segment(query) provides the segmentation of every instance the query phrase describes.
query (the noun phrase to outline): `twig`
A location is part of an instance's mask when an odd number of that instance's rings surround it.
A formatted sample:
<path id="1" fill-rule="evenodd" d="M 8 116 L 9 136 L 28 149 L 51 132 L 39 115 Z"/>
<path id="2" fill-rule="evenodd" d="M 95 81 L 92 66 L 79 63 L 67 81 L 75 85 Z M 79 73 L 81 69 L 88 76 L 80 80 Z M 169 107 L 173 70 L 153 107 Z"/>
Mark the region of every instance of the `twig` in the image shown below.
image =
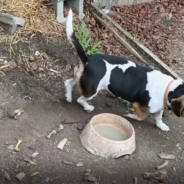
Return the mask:
<path id="1" fill-rule="evenodd" d="M 157 168 L 158 170 L 163 168 L 168 165 L 169 162 L 167 161 L 165 161 L 162 165 L 158 166 L 156 166 L 156 170 Z"/>
<path id="2" fill-rule="evenodd" d="M 51 182 L 61 177 L 61 175 L 58 176 L 54 178 L 50 179 L 50 183 Z"/>
<path id="3" fill-rule="evenodd" d="M 57 74 L 60 74 L 61 72 L 51 69 L 48 70 Z"/>
<path id="4" fill-rule="evenodd" d="M 5 76 L 5 73 L 1 71 L 0 72 L 2 75 L 3 76 Z"/>
<path id="5" fill-rule="evenodd" d="M 70 122 L 64 121 L 60 123 L 65 124 L 70 124 L 79 123 L 77 122 Z"/>
<path id="6" fill-rule="evenodd" d="M 10 66 L 10 64 L 7 64 L 2 66 L 1 65 L 0 70 L 1 70 L 6 68 Z"/>
<path id="7" fill-rule="evenodd" d="M 93 12 L 91 12 L 94 17 L 99 21 L 112 32 L 117 40 L 122 44 L 135 56 L 140 60 L 146 64 L 147 66 L 148 64 L 139 54 L 131 45 L 120 36 L 119 35 L 114 29 L 110 28 L 110 26 L 108 26 L 106 22 L 96 14 Z"/>

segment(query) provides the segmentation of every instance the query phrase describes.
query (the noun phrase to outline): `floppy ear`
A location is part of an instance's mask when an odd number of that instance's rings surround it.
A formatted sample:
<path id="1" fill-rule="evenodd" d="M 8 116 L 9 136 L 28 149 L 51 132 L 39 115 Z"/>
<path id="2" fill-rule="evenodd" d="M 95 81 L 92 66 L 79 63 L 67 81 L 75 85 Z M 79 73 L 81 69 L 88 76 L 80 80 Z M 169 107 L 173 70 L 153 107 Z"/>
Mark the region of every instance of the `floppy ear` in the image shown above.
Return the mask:
<path id="1" fill-rule="evenodd" d="M 181 116 L 184 117 L 184 107 L 183 107 L 180 112 Z"/>
<path id="2" fill-rule="evenodd" d="M 181 101 L 178 97 L 177 99 L 172 99 L 171 103 L 171 107 L 176 116 L 180 117 L 181 107 Z"/>
<path id="3" fill-rule="evenodd" d="M 172 109 L 176 116 L 180 117 L 180 116 L 184 117 L 184 95 L 176 99 L 172 99 L 171 104 Z"/>

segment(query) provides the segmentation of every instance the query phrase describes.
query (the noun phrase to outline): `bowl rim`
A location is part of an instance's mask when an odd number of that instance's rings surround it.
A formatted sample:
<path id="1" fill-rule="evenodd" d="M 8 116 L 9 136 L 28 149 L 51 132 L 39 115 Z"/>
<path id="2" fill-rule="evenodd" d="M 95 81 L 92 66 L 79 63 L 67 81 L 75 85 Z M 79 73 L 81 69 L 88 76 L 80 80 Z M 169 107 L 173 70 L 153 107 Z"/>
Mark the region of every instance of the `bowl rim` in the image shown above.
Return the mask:
<path id="1" fill-rule="evenodd" d="M 92 117 L 90 121 L 89 121 L 91 129 L 97 136 L 105 140 L 116 144 L 129 142 L 131 138 L 132 139 L 134 136 L 135 138 L 135 131 L 131 123 L 126 119 L 118 115 L 111 113 L 101 113 L 99 114 L 98 114 Z M 127 124 L 128 123 L 129 124 L 132 130 L 132 132 L 131 136 L 127 139 L 120 141 L 111 140 L 102 136 L 96 131 L 95 130 L 93 125 L 92 127 L 92 122 L 91 122 L 93 119 L 94 118 L 100 115 L 111 115 L 116 116 L 125 120 Z"/>

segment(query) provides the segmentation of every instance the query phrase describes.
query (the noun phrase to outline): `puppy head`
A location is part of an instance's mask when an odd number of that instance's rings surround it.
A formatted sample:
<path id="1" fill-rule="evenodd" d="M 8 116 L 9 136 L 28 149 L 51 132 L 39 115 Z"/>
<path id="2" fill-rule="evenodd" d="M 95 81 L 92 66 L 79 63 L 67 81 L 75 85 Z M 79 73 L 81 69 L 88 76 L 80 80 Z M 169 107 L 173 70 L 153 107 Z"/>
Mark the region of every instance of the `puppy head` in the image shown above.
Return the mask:
<path id="1" fill-rule="evenodd" d="M 171 107 L 176 116 L 180 117 L 184 117 L 184 95 L 181 96 L 181 97 L 174 99 L 171 100 Z"/>

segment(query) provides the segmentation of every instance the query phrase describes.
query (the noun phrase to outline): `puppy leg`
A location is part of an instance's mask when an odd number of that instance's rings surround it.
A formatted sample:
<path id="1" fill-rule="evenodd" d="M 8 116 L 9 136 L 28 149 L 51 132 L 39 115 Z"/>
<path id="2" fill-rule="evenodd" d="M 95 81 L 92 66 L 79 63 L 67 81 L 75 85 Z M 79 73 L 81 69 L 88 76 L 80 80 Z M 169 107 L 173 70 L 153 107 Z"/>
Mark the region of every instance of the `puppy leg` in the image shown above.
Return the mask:
<path id="1" fill-rule="evenodd" d="M 132 119 L 134 119 L 140 121 L 142 120 L 136 115 L 138 114 L 134 114 L 128 113 L 130 114 L 125 114 L 122 116 L 127 117 L 128 117 Z"/>
<path id="2" fill-rule="evenodd" d="M 140 107 L 139 103 L 135 102 L 134 104 L 133 102 L 133 108 L 136 114 L 132 114 L 130 113 L 123 116 L 128 117 L 129 117 L 136 120 L 140 121 L 145 119 L 149 110 L 148 108 L 144 108 L 144 111 L 141 110 L 141 105 Z"/>
<path id="3" fill-rule="evenodd" d="M 156 126 L 162 130 L 163 131 L 169 131 L 170 130 L 168 126 L 164 123 L 163 124 L 162 118 L 163 110 L 160 111 L 156 113 L 155 112 L 155 116 Z"/>
<path id="4" fill-rule="evenodd" d="M 95 95 L 91 96 L 93 97 L 86 98 L 83 96 L 79 97 L 77 100 L 77 102 L 83 106 L 85 111 L 89 112 L 88 113 L 93 111 L 94 110 L 94 106 L 88 104 L 87 101 L 91 100 Z"/>
<path id="5" fill-rule="evenodd" d="M 73 102 L 72 101 L 72 92 L 73 88 L 76 83 L 75 79 L 73 78 L 69 79 L 68 78 L 65 82 L 66 94 L 65 93 L 66 101 L 69 103 Z"/>

